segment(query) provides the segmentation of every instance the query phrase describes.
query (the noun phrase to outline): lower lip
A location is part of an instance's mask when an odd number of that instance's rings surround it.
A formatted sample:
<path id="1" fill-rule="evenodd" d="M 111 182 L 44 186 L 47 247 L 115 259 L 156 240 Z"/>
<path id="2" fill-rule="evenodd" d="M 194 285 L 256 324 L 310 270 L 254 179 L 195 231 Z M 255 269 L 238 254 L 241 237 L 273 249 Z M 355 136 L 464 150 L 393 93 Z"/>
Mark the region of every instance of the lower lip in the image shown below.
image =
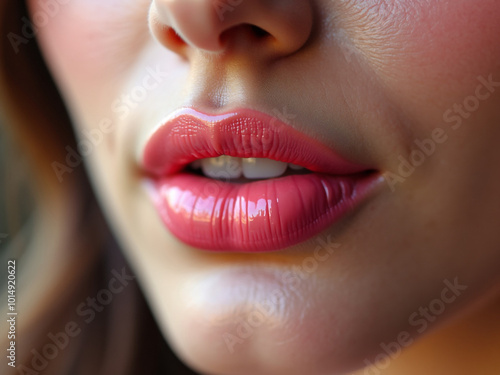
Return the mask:
<path id="1" fill-rule="evenodd" d="M 165 225 L 180 240 L 196 248 L 215 251 L 242 252 L 259 252 L 280 250 L 302 242 L 319 233 L 341 219 L 368 197 L 378 184 L 380 175 L 366 173 L 353 175 L 335 176 L 315 173 L 302 175 L 295 175 L 240 184 L 215 180 L 192 174 L 180 173 L 156 181 L 151 190 L 154 203 Z"/>

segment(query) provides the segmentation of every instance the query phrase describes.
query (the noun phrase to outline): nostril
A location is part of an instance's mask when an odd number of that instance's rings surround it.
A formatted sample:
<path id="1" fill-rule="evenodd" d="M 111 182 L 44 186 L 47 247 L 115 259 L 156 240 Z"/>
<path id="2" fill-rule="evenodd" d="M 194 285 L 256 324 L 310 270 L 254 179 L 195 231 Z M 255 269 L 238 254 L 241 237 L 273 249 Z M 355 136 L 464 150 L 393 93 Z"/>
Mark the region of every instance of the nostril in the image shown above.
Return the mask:
<path id="1" fill-rule="evenodd" d="M 222 45 L 226 45 L 229 43 L 236 43 L 236 41 L 245 44 L 244 40 L 251 42 L 265 42 L 273 35 L 262 28 L 251 24 L 241 24 L 234 27 L 228 29 L 223 32 L 220 36 L 219 40 Z"/>
<path id="2" fill-rule="evenodd" d="M 149 19 L 149 26 L 154 37 L 165 47 L 187 59 L 192 55 L 189 51 L 196 50 L 218 53 L 232 51 L 271 59 L 285 57 L 298 51 L 310 38 L 314 21 L 312 5 L 310 0 L 271 0 L 232 1 L 228 3 L 241 4 L 237 7 L 223 7 L 224 12 L 230 9 L 231 13 L 217 19 L 217 8 L 214 13 L 213 0 L 151 0 L 151 5 Z"/>
<path id="3" fill-rule="evenodd" d="M 252 32 L 256 37 L 260 39 L 270 36 L 270 33 L 263 29 L 259 27 L 254 25 L 250 25 Z"/>

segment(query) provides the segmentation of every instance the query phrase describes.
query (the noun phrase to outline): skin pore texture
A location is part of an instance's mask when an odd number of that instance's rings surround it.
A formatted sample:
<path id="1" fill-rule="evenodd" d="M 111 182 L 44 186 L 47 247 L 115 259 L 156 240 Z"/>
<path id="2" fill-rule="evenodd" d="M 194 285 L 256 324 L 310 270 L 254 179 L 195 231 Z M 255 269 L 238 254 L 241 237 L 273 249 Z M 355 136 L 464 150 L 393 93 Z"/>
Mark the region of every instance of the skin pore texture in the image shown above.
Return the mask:
<path id="1" fill-rule="evenodd" d="M 251 0 L 214 2 L 209 0 L 72 0 L 60 4 L 37 34 L 42 52 L 66 103 L 80 140 L 95 140 L 84 159 L 103 208 L 139 280 L 167 340 L 179 356 L 200 373 L 221 375 L 254 374 L 340 374 L 358 371 L 384 353 L 393 357 L 388 363 L 380 362 L 371 373 L 394 374 L 493 374 L 500 366 L 493 349 L 500 345 L 499 301 L 500 273 L 500 184 L 498 140 L 500 136 L 500 3 L 495 0 L 337 0 Z M 148 136 L 162 119 L 183 106 L 216 114 L 247 107 L 274 116 L 278 113 L 294 128 L 326 144 L 354 162 L 371 166 L 385 177 L 385 182 L 368 200 L 345 219 L 305 242 L 273 253 L 209 253 L 188 246 L 167 231 L 149 198 L 140 169 L 141 152 Z M 41 0 L 27 0 L 34 24 L 47 9 Z M 401 354 L 389 342 L 408 348 Z"/>

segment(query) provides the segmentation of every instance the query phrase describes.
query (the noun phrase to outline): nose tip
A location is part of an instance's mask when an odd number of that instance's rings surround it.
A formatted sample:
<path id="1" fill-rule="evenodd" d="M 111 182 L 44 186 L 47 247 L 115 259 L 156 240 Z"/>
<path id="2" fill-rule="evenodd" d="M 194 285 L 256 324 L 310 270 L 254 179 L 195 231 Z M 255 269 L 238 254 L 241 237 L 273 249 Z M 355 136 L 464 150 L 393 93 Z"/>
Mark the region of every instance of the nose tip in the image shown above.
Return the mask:
<path id="1" fill-rule="evenodd" d="M 177 53 L 185 55 L 188 49 L 196 49 L 212 52 L 222 52 L 238 41 L 245 39 L 245 44 L 253 54 L 258 53 L 262 55 L 277 57 L 292 54 L 303 46 L 309 38 L 313 27 L 313 14 L 310 0 L 153 0 L 150 11 L 149 26 L 154 36 L 167 48 Z M 254 46 L 259 48 L 250 48 Z"/>

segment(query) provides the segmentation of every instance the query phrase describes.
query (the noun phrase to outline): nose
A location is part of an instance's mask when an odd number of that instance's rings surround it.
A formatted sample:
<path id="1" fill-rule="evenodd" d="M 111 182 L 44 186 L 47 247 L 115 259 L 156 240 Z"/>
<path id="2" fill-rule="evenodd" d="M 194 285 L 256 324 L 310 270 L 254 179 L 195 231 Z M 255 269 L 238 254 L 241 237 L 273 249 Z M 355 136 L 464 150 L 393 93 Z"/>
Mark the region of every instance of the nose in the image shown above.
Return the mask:
<path id="1" fill-rule="evenodd" d="M 311 0 L 153 0 L 150 11 L 149 26 L 154 36 L 166 47 L 179 54 L 186 56 L 191 48 L 212 52 L 224 52 L 232 48 L 242 47 L 254 54 L 264 55 L 270 58 L 277 58 L 292 54 L 300 49 L 307 41 L 311 34 L 313 26 L 313 13 Z"/>

